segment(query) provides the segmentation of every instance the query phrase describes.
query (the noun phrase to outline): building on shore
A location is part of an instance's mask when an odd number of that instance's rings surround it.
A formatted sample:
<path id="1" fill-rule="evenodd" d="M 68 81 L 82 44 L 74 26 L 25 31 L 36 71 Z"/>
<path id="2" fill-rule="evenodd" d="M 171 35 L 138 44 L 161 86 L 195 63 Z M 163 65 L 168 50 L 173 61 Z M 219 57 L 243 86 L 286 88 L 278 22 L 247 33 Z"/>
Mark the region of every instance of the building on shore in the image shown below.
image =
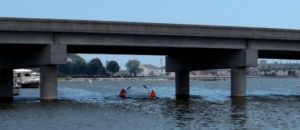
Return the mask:
<path id="1" fill-rule="evenodd" d="M 276 63 L 278 62 L 273 63 L 269 63 L 268 64 L 266 60 L 260 60 L 258 66 L 256 67 L 251 67 L 247 68 L 247 75 L 250 76 L 278 76 L 285 77 L 283 76 L 295 77 L 299 77 L 300 75 L 300 64 L 294 63 Z M 142 72 L 137 75 L 140 76 L 166 76 L 175 77 L 175 73 L 174 72 L 166 73 L 165 68 L 163 67 L 159 67 L 149 64 L 144 64 L 140 66 L 143 70 Z M 231 75 L 231 70 L 229 69 L 215 69 L 215 70 L 195 71 L 191 71 L 190 74 L 191 77 L 230 77 Z"/>
<path id="2" fill-rule="evenodd" d="M 142 67 L 143 71 L 137 75 L 141 76 L 165 76 L 166 74 L 165 68 L 164 67 L 160 67 L 162 68 L 149 64 L 143 64 L 142 66 L 141 64 L 141 69 Z"/>
<path id="3" fill-rule="evenodd" d="M 256 67 L 251 67 L 247 68 L 247 75 L 250 76 L 266 76 L 291 77 L 300 77 L 300 64 L 292 63 L 268 63 L 264 60 L 263 60 L 261 61 L 260 61 L 258 66 Z M 189 74 L 192 76 L 197 77 L 230 77 L 230 69 L 218 69 L 214 70 L 197 71 L 193 71 Z"/>
<path id="4" fill-rule="evenodd" d="M 195 77 L 229 77 L 230 75 L 230 69 L 215 69 L 213 70 L 197 71 L 192 71 L 190 72 L 190 76 Z"/>
<path id="5" fill-rule="evenodd" d="M 282 63 L 274 63 L 270 64 L 258 64 L 260 65 L 256 68 L 259 70 L 259 75 L 262 76 L 300 76 L 300 64 L 292 63 L 294 64 Z"/>

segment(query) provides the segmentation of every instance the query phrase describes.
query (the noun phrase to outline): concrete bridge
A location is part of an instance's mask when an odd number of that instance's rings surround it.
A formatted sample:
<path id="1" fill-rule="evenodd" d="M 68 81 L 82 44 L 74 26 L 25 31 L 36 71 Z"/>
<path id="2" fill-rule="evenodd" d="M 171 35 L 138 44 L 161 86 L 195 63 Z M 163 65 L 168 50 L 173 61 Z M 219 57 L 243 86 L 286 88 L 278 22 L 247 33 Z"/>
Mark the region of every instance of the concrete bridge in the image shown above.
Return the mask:
<path id="1" fill-rule="evenodd" d="M 171 24 L 121 22 L 86 21 L 78 20 L 29 19 L 19 18 L 0 18 L 0 100 L 12 100 L 12 73 L 14 68 L 37 67 L 41 67 L 41 84 L 40 95 L 42 100 L 51 100 L 57 98 L 57 65 L 66 63 L 66 57 L 67 53 L 88 53 L 131 54 L 166 55 L 166 70 L 170 72 L 176 72 L 176 96 L 185 98 L 189 96 L 189 71 L 196 70 L 200 70 L 226 68 L 231 68 L 231 95 L 234 97 L 245 96 L 246 84 L 246 67 L 257 66 L 257 58 L 300 59 L 300 30 L 235 27 L 211 26 Z"/>

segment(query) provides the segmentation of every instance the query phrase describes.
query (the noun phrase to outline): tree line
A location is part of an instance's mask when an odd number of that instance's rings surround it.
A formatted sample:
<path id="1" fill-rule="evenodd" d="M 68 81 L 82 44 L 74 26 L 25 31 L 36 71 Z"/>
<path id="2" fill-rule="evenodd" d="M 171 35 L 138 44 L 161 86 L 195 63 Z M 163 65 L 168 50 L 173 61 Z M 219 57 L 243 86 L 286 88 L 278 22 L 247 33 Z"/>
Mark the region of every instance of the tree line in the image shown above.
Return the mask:
<path id="1" fill-rule="evenodd" d="M 80 56 L 76 54 L 70 54 L 67 59 L 67 63 L 63 65 L 59 65 L 58 67 L 58 71 L 60 76 L 84 77 L 109 77 L 116 76 L 115 74 L 119 72 L 120 71 L 120 67 L 117 61 L 107 61 L 106 66 L 103 65 L 102 61 L 98 58 L 94 58 L 89 61 L 88 62 Z M 129 60 L 126 65 L 127 71 L 122 73 L 121 75 L 124 76 L 135 76 L 143 70 L 140 67 L 140 61 L 136 60 Z"/>

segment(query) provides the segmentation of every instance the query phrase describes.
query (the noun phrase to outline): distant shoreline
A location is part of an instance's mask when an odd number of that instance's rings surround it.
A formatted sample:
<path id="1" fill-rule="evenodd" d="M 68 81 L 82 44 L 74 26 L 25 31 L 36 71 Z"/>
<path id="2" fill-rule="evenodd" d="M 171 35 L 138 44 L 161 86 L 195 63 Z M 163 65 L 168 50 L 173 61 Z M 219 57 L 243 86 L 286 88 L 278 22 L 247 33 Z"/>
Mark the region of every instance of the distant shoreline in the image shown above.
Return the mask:
<path id="1" fill-rule="evenodd" d="M 112 78 L 108 77 L 98 78 L 82 78 L 78 77 L 74 78 L 61 77 L 57 79 L 61 81 L 139 81 L 137 80 L 146 81 L 164 81 L 175 80 L 175 77 L 116 77 Z M 190 80 L 209 81 L 226 80 L 230 79 L 231 77 L 228 76 L 220 77 L 205 76 L 197 77 L 192 76 L 191 75 Z M 247 78 L 300 78 L 300 77 L 286 76 L 247 76 Z"/>

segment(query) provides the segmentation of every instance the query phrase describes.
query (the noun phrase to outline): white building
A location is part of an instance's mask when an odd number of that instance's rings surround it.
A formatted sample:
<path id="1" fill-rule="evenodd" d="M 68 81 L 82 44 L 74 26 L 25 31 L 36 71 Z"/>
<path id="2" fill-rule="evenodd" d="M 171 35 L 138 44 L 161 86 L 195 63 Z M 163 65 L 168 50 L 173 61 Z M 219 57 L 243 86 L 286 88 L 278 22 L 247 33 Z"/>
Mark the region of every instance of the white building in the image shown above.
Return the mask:
<path id="1" fill-rule="evenodd" d="M 144 64 L 140 66 L 142 67 L 141 68 L 144 70 L 138 75 L 143 76 L 158 76 L 165 75 L 166 73 L 164 68 L 160 68 L 150 64 Z"/>

